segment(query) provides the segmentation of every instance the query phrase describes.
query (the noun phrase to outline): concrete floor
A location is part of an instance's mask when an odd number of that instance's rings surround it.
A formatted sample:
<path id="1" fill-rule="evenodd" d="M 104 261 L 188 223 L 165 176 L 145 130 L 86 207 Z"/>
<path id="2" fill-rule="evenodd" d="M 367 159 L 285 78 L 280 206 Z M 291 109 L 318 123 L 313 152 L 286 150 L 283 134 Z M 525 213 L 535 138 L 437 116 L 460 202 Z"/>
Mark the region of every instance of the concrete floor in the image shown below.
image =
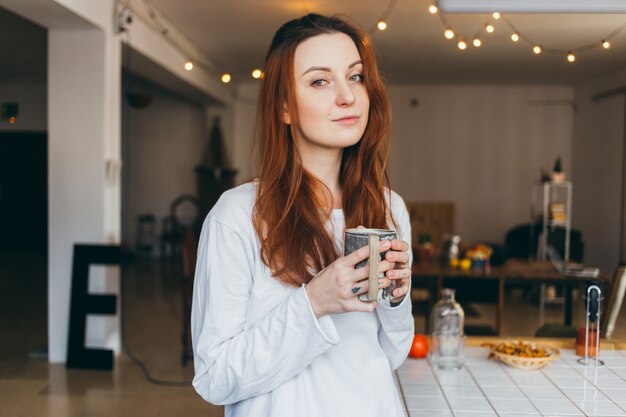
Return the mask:
<path id="1" fill-rule="evenodd" d="M 125 353 L 116 358 L 114 372 L 66 370 L 63 365 L 50 365 L 41 357 L 47 342 L 47 299 L 45 258 L 34 255 L 0 255 L 0 416 L 46 416 L 50 417 L 117 416 L 183 417 L 188 416 L 223 417 L 223 409 L 204 402 L 188 384 L 181 387 L 161 386 L 148 382 L 141 370 Z M 190 381 L 193 376 L 193 364 L 182 367 L 180 337 L 182 316 L 177 264 L 150 259 L 138 259 L 126 269 L 124 276 L 125 300 L 124 317 L 126 340 L 134 355 L 143 361 L 153 378 L 168 381 Z M 539 308 L 519 291 L 507 291 L 503 336 L 532 336 L 539 326 Z M 471 305 L 478 315 L 466 318 L 469 324 L 494 324 L 495 305 Z M 614 338 L 626 339 L 626 307 L 621 312 Z M 574 324 L 584 323 L 584 308 L 579 295 L 574 303 Z M 559 322 L 562 316 L 561 306 L 553 305 L 547 309 L 545 320 Z M 416 330 L 423 331 L 424 317 L 416 316 Z"/>

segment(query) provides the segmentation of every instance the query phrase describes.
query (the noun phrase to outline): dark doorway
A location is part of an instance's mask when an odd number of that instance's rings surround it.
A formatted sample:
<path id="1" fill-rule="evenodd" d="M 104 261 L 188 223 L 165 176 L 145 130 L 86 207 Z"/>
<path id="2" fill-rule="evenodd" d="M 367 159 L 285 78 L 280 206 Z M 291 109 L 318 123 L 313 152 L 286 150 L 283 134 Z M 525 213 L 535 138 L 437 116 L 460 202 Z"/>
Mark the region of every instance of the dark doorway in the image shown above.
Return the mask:
<path id="1" fill-rule="evenodd" d="M 0 132 L 0 252 L 15 252 L 46 253 L 48 245 L 48 194 L 47 133 Z"/>

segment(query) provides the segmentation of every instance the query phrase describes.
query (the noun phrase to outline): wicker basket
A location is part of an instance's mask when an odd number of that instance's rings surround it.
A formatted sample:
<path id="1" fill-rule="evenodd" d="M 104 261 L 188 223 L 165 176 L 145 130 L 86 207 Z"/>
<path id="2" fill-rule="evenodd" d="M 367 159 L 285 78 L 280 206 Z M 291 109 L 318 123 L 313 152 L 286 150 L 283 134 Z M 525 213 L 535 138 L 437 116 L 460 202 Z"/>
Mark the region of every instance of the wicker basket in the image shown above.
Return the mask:
<path id="1" fill-rule="evenodd" d="M 515 355 L 507 354 L 498 351 L 494 349 L 492 351 L 493 355 L 506 365 L 519 369 L 532 370 L 544 368 L 550 364 L 560 356 L 559 350 L 548 346 L 542 345 L 541 347 L 545 349 L 548 353 L 548 356 L 544 357 L 523 357 Z"/>

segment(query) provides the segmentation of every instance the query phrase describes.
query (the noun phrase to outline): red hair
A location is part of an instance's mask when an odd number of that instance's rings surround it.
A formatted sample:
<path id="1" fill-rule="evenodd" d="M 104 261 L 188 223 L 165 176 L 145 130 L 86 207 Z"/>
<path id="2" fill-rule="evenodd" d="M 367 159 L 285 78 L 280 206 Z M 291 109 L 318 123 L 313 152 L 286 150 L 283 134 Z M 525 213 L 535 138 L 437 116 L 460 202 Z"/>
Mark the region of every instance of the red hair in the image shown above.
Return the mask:
<path id="1" fill-rule="evenodd" d="M 343 150 L 339 181 L 342 188 L 342 204 L 347 228 L 362 225 L 373 228 L 387 228 L 393 220 L 389 207 L 390 195 L 385 197 L 385 186 L 390 187 L 386 171 L 391 117 L 387 95 L 378 70 L 374 52 L 368 35 L 356 26 L 340 18 L 310 14 L 286 23 L 276 32 L 268 52 L 259 96 L 257 116 L 257 139 L 260 159 L 256 202 L 253 217 L 254 227 L 260 239 L 262 259 L 276 277 L 287 284 L 298 285 L 309 282 L 315 274 L 338 257 L 333 241 L 325 226 L 331 215 L 333 197 L 325 185 L 304 169 L 294 139 L 293 128 L 298 123 L 294 89 L 294 56 L 297 46 L 305 40 L 321 34 L 344 33 L 354 41 L 362 60 L 364 71 L 364 83 L 370 102 L 368 123 L 359 142 Z M 285 104 L 292 120 L 291 124 L 284 123 Z"/>

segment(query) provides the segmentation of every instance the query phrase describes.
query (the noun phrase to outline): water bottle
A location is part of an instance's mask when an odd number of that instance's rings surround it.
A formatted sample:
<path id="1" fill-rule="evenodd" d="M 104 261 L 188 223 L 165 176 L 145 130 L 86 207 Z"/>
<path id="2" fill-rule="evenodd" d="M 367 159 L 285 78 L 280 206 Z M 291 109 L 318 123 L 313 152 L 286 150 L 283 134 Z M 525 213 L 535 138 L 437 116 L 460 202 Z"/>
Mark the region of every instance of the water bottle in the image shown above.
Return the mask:
<path id="1" fill-rule="evenodd" d="M 430 328 L 432 333 L 430 358 L 433 364 L 442 369 L 456 369 L 461 368 L 464 362 L 464 345 L 465 341 L 464 330 L 464 312 L 462 308 L 455 300 L 455 290 L 445 288 L 441 290 L 441 299 L 434 305 L 431 316 Z"/>

